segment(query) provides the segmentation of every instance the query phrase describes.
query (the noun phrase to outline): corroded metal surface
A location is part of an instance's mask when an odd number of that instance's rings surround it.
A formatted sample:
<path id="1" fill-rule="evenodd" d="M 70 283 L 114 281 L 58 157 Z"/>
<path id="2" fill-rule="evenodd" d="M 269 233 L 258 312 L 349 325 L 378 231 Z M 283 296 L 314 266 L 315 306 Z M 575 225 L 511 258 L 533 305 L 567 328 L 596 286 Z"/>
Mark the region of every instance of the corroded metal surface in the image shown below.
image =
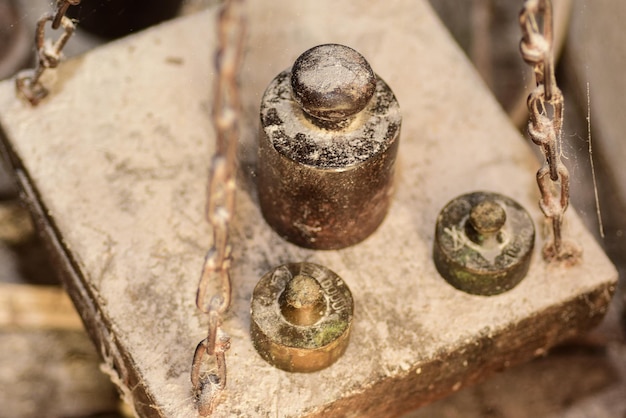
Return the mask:
<path id="1" fill-rule="evenodd" d="M 454 287 L 472 294 L 483 295 L 495 295 L 511 289 L 523 279 L 529 268 L 535 237 L 535 232 L 533 222 L 528 213 L 515 201 L 498 193 L 475 192 L 457 197 L 448 203 L 442 210 L 437 220 L 433 254 L 435 264 L 440 274 Z"/>
<path id="2" fill-rule="evenodd" d="M 313 117 L 312 122 L 317 124 L 320 120 L 330 122 L 339 122 L 356 115 L 364 109 L 369 103 L 376 90 L 377 79 L 372 69 L 363 56 L 353 49 L 346 46 L 335 44 L 327 44 L 311 48 L 298 57 L 291 70 L 292 97 L 300 106 L 305 113 Z"/>

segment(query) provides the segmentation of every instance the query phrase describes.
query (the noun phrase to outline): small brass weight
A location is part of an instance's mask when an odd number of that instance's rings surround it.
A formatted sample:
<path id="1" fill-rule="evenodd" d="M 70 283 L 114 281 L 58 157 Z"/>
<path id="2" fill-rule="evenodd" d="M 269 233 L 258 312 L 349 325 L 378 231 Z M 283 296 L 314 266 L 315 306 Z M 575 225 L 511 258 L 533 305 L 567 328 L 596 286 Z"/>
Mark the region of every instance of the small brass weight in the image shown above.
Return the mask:
<path id="1" fill-rule="evenodd" d="M 455 198 L 443 208 L 437 220 L 433 256 L 436 267 L 443 278 L 453 286 L 468 293 L 485 296 L 499 294 L 516 286 L 524 277 L 528 270 L 534 243 L 535 232 L 532 220 L 524 208 L 512 199 L 496 193 L 482 192 L 474 192 Z"/>
<path id="2" fill-rule="evenodd" d="M 251 333 L 253 344 L 260 355 L 268 362 L 276 367 L 289 372 L 314 372 L 329 366 L 343 354 L 348 344 L 353 314 L 353 300 L 350 290 L 339 276 L 325 267 L 315 264 L 303 262 L 282 265 L 265 274 L 254 289 L 251 305 Z"/>

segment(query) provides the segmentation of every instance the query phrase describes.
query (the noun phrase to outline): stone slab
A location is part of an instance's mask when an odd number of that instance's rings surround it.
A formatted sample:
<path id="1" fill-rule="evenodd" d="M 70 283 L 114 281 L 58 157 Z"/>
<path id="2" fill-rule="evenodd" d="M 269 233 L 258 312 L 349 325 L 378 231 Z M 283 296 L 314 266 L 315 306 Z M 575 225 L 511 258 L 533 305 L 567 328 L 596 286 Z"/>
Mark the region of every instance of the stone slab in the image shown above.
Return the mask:
<path id="1" fill-rule="evenodd" d="M 249 29 L 241 79 L 244 110 L 237 215 L 234 225 L 233 304 L 222 328 L 233 338 L 228 358 L 228 389 L 214 416 L 393 416 L 443 396 L 499 370 L 542 354 L 557 342 L 592 327 L 603 316 L 615 285 L 616 271 L 573 213 L 568 213 L 567 235 L 583 247 L 583 263 L 571 268 L 545 264 L 538 253 L 545 240 L 544 220 L 537 207 L 538 194 L 534 174 L 539 164 L 424 0 L 392 0 L 382 3 L 282 0 L 248 3 Z M 105 366 L 139 417 L 186 417 L 195 415 L 189 374 L 194 347 L 205 336 L 207 319 L 196 310 L 194 299 L 203 257 L 211 242 L 210 229 L 203 217 L 206 181 L 214 139 L 210 118 L 215 9 L 211 9 L 113 43 L 64 63 L 48 80 L 53 94 L 35 109 L 16 99 L 12 82 L 0 83 L 0 122 L 4 131 L 3 141 L 29 205 L 65 277 L 65 283 L 93 339 L 100 346 Z M 266 84 L 308 47 L 327 42 L 344 43 L 360 51 L 396 93 L 404 116 L 396 194 L 388 217 L 374 235 L 350 249 L 320 252 L 298 248 L 280 239 L 261 219 L 254 185 L 259 101 Z M 350 285 L 355 301 L 355 321 L 350 344 L 344 356 L 330 368 L 311 374 L 290 374 L 271 367 L 255 353 L 249 338 L 249 301 L 255 284 L 266 271 L 279 264 L 298 261 L 318 262 L 334 270 Z M 438 211 L 453 197 L 476 189 L 506 193 L 527 208 L 538 226 L 537 248 L 527 278 L 512 291 L 493 297 L 472 296 L 455 290 L 439 277 L 430 258 L 434 227 Z"/>

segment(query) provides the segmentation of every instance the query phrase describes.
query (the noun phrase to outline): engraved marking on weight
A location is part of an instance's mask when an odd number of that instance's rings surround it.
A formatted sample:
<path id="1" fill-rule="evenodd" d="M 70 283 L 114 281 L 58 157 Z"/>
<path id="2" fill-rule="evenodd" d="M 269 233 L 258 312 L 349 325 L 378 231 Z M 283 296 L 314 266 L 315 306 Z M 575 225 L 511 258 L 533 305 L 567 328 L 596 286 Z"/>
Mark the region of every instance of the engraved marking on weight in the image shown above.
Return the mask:
<path id="1" fill-rule="evenodd" d="M 293 277 L 290 271 L 285 267 L 283 266 L 278 269 L 272 273 L 270 282 L 270 286 L 273 287 L 284 288 L 289 280 Z"/>
<path id="2" fill-rule="evenodd" d="M 339 313 L 344 311 L 347 308 L 346 303 L 340 291 L 337 286 L 340 283 L 336 283 L 330 278 L 326 278 L 319 282 L 323 289 L 325 290 L 329 300 L 331 308 Z"/>

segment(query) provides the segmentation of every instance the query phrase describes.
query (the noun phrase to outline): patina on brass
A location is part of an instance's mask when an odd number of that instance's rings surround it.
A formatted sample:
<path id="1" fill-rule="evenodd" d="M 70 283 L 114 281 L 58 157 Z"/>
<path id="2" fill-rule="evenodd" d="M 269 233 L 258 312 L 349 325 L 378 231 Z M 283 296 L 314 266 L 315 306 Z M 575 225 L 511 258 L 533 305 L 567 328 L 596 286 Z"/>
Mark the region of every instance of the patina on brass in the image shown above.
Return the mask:
<path id="1" fill-rule="evenodd" d="M 330 44 L 315 47 L 302 54 L 295 62 L 293 68 L 282 72 L 270 83 L 262 98 L 258 180 L 259 200 L 263 215 L 272 228 L 287 240 L 303 247 L 318 249 L 339 249 L 358 243 L 373 233 L 383 220 L 389 208 L 401 122 L 399 105 L 392 91 L 373 71 L 365 59 L 357 52 L 345 46 Z"/>
<path id="2" fill-rule="evenodd" d="M 451 285 L 468 293 L 479 295 L 495 295 L 511 289 L 523 279 L 528 270 L 534 243 L 535 232 L 533 222 L 529 215 L 517 202 L 503 195 L 487 192 L 475 192 L 455 198 L 444 207 L 437 220 L 433 256 L 438 271 Z"/>
<path id="3" fill-rule="evenodd" d="M 339 276 L 325 267 L 310 263 L 292 263 L 279 266 L 263 276 L 254 289 L 251 305 L 251 333 L 253 344 L 260 355 L 271 364 L 278 368 L 291 372 L 314 372 L 331 365 L 343 354 L 348 344 L 353 314 L 353 301 L 350 290 Z"/>

